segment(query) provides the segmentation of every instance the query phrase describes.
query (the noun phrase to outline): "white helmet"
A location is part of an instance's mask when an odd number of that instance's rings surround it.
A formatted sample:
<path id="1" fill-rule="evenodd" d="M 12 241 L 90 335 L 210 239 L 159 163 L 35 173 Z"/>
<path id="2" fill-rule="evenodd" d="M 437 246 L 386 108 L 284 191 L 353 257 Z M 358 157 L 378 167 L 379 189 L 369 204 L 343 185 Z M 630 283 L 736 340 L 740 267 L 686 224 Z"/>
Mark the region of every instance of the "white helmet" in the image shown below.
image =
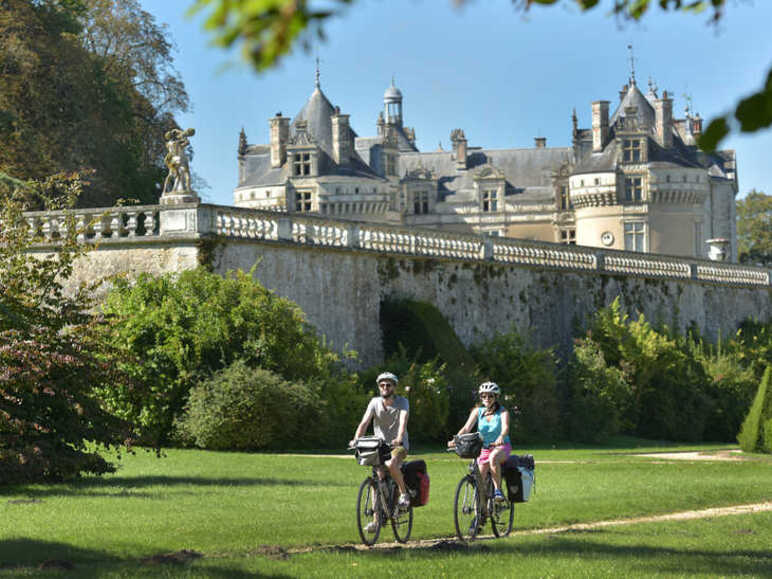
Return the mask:
<path id="1" fill-rule="evenodd" d="M 376 380 L 376 384 L 379 384 L 382 380 L 387 380 L 392 382 L 395 387 L 398 383 L 398 377 L 394 374 L 389 372 L 386 372 L 379 374 Z"/>
<path id="2" fill-rule="evenodd" d="M 500 395 L 500 389 L 498 385 L 494 382 L 485 382 L 479 385 L 478 394 L 491 393 L 497 396 Z"/>

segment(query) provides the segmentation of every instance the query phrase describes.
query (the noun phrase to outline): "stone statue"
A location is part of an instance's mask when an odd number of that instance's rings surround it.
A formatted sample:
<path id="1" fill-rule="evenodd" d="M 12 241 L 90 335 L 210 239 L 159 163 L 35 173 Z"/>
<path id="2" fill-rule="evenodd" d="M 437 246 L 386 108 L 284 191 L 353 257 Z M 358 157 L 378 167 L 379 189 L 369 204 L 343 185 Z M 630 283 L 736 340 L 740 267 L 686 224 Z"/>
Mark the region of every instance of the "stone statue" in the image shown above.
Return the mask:
<path id="1" fill-rule="evenodd" d="M 192 136 L 196 133 L 193 127 L 185 130 L 177 129 L 173 129 L 165 133 L 167 153 L 165 157 L 164 162 L 169 171 L 164 183 L 163 190 L 163 194 L 175 194 L 188 193 L 192 192 L 190 170 L 186 150 L 189 143 L 188 137 Z"/>

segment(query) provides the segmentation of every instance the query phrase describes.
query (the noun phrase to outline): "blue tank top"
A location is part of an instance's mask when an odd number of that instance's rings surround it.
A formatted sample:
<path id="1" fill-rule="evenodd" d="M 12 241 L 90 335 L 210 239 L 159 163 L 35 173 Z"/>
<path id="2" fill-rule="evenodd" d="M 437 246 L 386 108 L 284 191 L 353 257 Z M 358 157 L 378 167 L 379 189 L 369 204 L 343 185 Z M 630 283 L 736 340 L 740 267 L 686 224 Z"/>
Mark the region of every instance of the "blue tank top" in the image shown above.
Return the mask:
<path id="1" fill-rule="evenodd" d="M 482 435 L 484 447 L 488 447 L 492 443 L 500 436 L 502 427 L 501 415 L 505 410 L 502 406 L 491 416 L 484 417 L 485 407 L 478 408 L 478 432 Z M 510 443 L 509 434 L 503 438 L 503 443 Z"/>

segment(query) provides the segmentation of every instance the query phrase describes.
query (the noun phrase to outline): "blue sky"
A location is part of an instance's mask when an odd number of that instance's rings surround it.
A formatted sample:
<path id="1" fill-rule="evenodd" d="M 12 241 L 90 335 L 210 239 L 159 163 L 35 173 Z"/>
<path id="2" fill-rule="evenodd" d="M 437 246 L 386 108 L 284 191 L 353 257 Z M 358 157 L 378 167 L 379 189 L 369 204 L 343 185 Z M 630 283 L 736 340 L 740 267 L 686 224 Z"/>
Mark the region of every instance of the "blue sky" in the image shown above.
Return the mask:
<path id="1" fill-rule="evenodd" d="M 203 17 L 185 18 L 185 12 L 194 0 L 140 0 L 142 7 L 165 25 L 176 46 L 175 63 L 191 99 L 192 111 L 177 117 L 182 127 L 195 127 L 193 171 L 210 185 L 201 195 L 208 202 L 230 205 L 237 177 L 236 154 L 239 130 L 244 127 L 249 143 L 268 143 L 268 119 L 277 112 L 294 117 L 314 89 L 315 57 L 320 57 L 321 87 L 331 102 L 350 116 L 352 126 L 361 137 L 375 134 L 375 122 L 391 77 L 403 93 L 404 124 L 415 128 L 419 150 L 448 149 L 451 129 L 463 128 L 470 145 L 491 148 L 531 147 L 535 136 L 546 136 L 548 146 L 570 146 L 572 109 L 576 108 L 580 127 L 589 127 L 592 100 L 610 100 L 613 112 L 620 88 L 631 75 L 629 44 L 633 46 L 636 80 L 645 93 L 650 79 L 674 96 L 674 114 L 683 118 L 687 95 L 691 97 L 692 109 L 707 120 L 730 109 L 738 99 L 760 89 L 772 64 L 771 1 L 731 2 L 718 29 L 707 24 L 708 15 L 665 14 L 656 8 L 639 23 L 621 22 L 608 14 L 610 3 L 583 14 L 569 2 L 547 8 L 536 6 L 527 14 L 513 10 L 511 0 L 470 0 L 459 8 L 450 0 L 358 0 L 326 25 L 327 41 L 316 42 L 310 54 L 298 48 L 275 69 L 259 74 L 240 61 L 239 53 L 211 46 L 211 36 L 203 30 Z M 740 197 L 753 188 L 771 193 L 772 129 L 760 133 L 730 137 L 721 147 L 737 151 Z"/>

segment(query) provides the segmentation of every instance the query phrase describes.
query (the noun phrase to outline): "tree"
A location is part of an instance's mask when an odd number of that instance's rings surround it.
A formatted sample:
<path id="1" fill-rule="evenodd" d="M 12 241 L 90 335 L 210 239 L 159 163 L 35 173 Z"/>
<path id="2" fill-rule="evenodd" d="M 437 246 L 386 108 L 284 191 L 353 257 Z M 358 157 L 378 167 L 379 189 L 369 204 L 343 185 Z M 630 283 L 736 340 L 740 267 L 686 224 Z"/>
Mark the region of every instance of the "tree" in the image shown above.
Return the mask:
<path id="1" fill-rule="evenodd" d="M 738 256 L 741 263 L 751 263 L 772 266 L 772 196 L 753 190 L 742 199 L 736 201 L 737 216 Z"/>
<path id="2" fill-rule="evenodd" d="M 117 447 L 129 439 L 129 426 L 105 412 L 91 391 L 94 384 L 129 384 L 116 368 L 110 352 L 93 339 L 96 321 L 86 312 L 91 304 L 82 290 L 70 296 L 64 292 L 62 282 L 71 274 L 74 261 L 85 251 L 76 242 L 75 220 L 67 218 L 67 228 L 56 251 L 51 255 L 34 256 L 27 251 L 37 234 L 22 217 L 26 198 L 45 199 L 47 208 L 71 207 L 81 187 L 76 177 L 53 177 L 42 183 L 25 183 L 0 173 L 0 344 L 0 484 L 71 478 L 85 472 L 98 474 L 115 470 L 89 443 Z M 54 204 L 48 196 L 52 190 L 63 203 Z"/>
<path id="3" fill-rule="evenodd" d="M 129 2 L 124 10 L 108 16 L 113 5 L 106 0 L 50 0 L 46 2 L 30 2 L 26 0 L 6 0 L 0 6 L 0 131 L 0 169 L 21 178 L 43 180 L 45 175 L 77 171 L 90 176 L 78 204 L 90 206 L 113 205 L 120 197 L 132 197 L 148 203 L 156 201 L 160 193 L 158 185 L 163 180 L 163 132 L 175 126 L 171 113 L 187 107 L 187 97 L 178 78 L 170 73 L 169 45 L 159 41 L 164 37 L 149 15 L 137 9 L 135 2 Z"/>
<path id="4" fill-rule="evenodd" d="M 353 4 L 354 0 L 334 0 L 324 5 L 325 9 L 311 9 L 311 0 L 195 0 L 188 13 L 209 12 L 204 26 L 214 34 L 216 45 L 229 47 L 241 42 L 243 56 L 259 71 L 272 67 L 298 42 L 309 48 L 308 28 L 314 29 L 320 38 L 324 39 L 324 24 L 330 17 L 339 15 L 345 6 Z M 710 153 L 715 150 L 722 139 L 728 135 L 736 119 L 742 132 L 754 132 L 772 125 L 772 68 L 770 70 L 762 88 L 752 95 L 739 101 L 732 113 L 712 119 L 700 137 L 699 146 Z M 674 10 L 699 14 L 711 10 L 710 22 L 718 23 L 726 10 L 727 0 L 612 0 L 611 5 L 612 14 L 624 19 L 640 20 L 655 5 L 664 11 Z M 548 6 L 569 0 L 511 0 L 515 10 L 527 10 L 536 5 Z M 571 0 L 584 12 L 607 4 L 598 0 Z M 452 0 L 457 4 L 463 4 L 469 0 Z"/>

